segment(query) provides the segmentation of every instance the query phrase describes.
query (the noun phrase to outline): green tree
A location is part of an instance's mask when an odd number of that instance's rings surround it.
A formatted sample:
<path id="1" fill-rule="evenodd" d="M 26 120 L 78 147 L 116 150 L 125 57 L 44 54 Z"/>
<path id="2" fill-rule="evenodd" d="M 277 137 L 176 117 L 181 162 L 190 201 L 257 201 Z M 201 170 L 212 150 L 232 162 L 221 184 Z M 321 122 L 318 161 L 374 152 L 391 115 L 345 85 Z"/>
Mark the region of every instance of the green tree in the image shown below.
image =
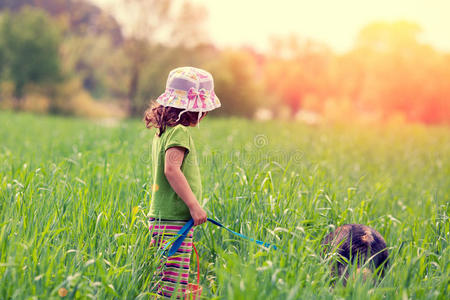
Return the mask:
<path id="1" fill-rule="evenodd" d="M 221 109 L 217 111 L 218 114 L 243 116 L 248 117 L 252 117 L 257 107 L 257 103 L 261 103 L 264 99 L 263 96 L 261 83 L 257 76 L 259 66 L 255 57 L 251 51 L 242 50 L 236 51 L 229 50 L 221 53 L 219 57 L 205 65 L 206 69 L 211 72 L 214 78 L 215 86 L 215 91 L 217 95 L 221 100 L 222 105 Z"/>
<path id="2" fill-rule="evenodd" d="M 129 61 L 129 71 L 128 94 L 127 92 L 129 115 L 142 115 L 143 111 L 143 103 L 142 94 L 148 94 L 147 84 L 153 84 L 145 81 L 143 77 L 149 78 L 155 69 L 154 66 L 162 64 L 156 61 L 165 55 L 158 52 L 162 49 L 158 44 L 165 33 L 170 33 L 170 39 L 169 46 L 176 48 L 183 46 L 188 46 L 192 47 L 201 42 L 201 31 L 200 26 L 204 20 L 203 15 L 205 12 L 199 5 L 191 3 L 186 0 L 182 1 L 158 0 L 129 0 L 125 2 L 124 8 L 134 15 L 134 19 L 129 25 L 129 36 L 124 43 L 124 49 Z M 163 77 L 167 76 L 166 70 L 167 64 L 160 69 L 159 76 Z M 177 9 L 177 4 L 181 4 L 179 9 Z"/>
<path id="3" fill-rule="evenodd" d="M 6 13 L 1 20 L 0 29 L 0 53 L 2 53 L 1 64 L 1 68 L 2 76 L 14 83 L 15 87 L 14 91 L 14 95 L 16 99 L 16 108 L 19 108 L 24 94 L 26 85 L 29 84 L 44 84 L 58 82 L 61 78 L 59 55 L 59 47 L 61 38 L 58 29 L 43 11 L 27 8 L 16 14 L 12 14 Z"/>
<path id="4" fill-rule="evenodd" d="M 62 68 L 65 74 L 69 74 L 80 78 L 83 88 L 89 91 L 95 98 L 125 98 L 127 91 L 127 84 L 129 69 L 129 62 L 124 52 L 123 48 L 114 46 L 112 39 L 107 34 L 99 35 L 85 35 L 83 36 L 71 34 L 65 37 L 60 49 L 60 53 Z"/>

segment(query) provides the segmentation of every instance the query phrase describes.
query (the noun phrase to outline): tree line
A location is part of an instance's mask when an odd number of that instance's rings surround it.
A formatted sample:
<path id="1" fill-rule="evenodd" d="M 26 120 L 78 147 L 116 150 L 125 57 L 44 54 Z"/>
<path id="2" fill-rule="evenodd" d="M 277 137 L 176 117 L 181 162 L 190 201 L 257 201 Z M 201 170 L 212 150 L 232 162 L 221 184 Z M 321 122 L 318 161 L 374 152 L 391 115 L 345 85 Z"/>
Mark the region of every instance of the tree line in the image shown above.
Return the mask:
<path id="1" fill-rule="evenodd" d="M 188 1 L 180 2 L 177 10 L 172 0 L 130 0 L 125 3 L 136 12 L 136 20 L 126 36 L 112 16 L 93 5 L 82 1 L 67 0 L 0 0 L 0 106 L 54 113 L 103 116 L 116 113 L 129 116 L 141 116 L 150 101 L 162 93 L 169 70 L 180 65 L 198 66 L 209 70 L 215 78 L 216 93 L 221 99 L 224 107 L 215 114 L 253 117 L 258 109 L 264 108 L 275 116 L 295 117 L 306 111 L 325 118 L 345 119 L 365 117 L 380 120 L 399 117 L 409 121 L 429 123 L 450 123 L 450 55 L 420 41 L 420 27 L 415 23 L 403 21 L 371 23 L 361 30 L 351 50 L 343 54 L 334 53 L 326 44 L 292 35 L 272 38 L 270 51 L 262 54 L 250 48 L 219 49 L 207 40 L 203 31 L 205 10 Z M 157 41 L 161 32 L 169 33 L 170 40 L 162 43 Z"/>

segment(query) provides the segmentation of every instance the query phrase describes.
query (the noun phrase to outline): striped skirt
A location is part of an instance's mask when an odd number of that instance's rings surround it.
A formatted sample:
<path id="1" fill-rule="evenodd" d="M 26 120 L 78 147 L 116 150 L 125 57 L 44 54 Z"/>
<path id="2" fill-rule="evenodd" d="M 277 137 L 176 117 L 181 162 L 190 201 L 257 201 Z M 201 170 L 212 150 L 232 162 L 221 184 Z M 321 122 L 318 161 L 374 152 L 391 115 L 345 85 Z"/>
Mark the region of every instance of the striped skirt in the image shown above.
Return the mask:
<path id="1" fill-rule="evenodd" d="M 190 258 L 192 250 L 193 234 L 193 228 L 191 230 L 175 254 L 167 259 L 166 262 L 158 267 L 159 284 L 157 293 L 164 297 L 170 298 L 172 294 L 177 293 L 177 298 L 179 297 L 183 298 L 188 284 L 190 262 Z M 166 243 L 177 235 L 178 231 L 183 227 L 186 221 L 158 220 L 150 217 L 150 231 L 152 235 L 151 245 L 163 249 Z"/>

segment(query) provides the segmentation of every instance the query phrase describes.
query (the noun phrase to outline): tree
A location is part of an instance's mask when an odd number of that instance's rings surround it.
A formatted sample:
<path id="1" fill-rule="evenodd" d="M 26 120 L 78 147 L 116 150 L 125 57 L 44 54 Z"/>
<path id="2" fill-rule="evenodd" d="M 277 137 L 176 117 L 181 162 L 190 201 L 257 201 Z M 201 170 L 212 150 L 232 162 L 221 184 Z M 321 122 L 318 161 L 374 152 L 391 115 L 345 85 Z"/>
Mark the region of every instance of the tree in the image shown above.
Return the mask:
<path id="1" fill-rule="evenodd" d="M 16 14 L 5 14 L 0 25 L 0 47 L 2 55 L 2 76 L 13 82 L 15 86 L 14 93 L 16 100 L 16 108 L 19 108 L 27 84 L 43 84 L 55 82 L 61 79 L 59 55 L 60 35 L 57 28 L 45 13 L 41 11 L 28 8 Z"/>
<path id="2" fill-rule="evenodd" d="M 283 104 L 290 108 L 292 114 L 295 115 L 302 106 L 304 99 L 308 96 L 313 96 L 318 99 L 323 99 L 333 92 L 332 75 L 332 66 L 334 58 L 333 53 L 324 45 L 311 40 L 300 40 L 297 36 L 293 35 L 286 38 L 276 39 L 272 39 L 272 54 L 269 56 L 265 65 L 264 79 L 267 93 L 271 94 L 280 99 Z"/>
<path id="3" fill-rule="evenodd" d="M 358 94 L 360 103 L 367 108 L 381 112 L 386 116 L 396 113 L 402 113 L 408 120 L 434 123 L 448 120 L 448 106 L 450 80 L 448 71 L 449 67 L 444 55 L 437 52 L 431 46 L 421 43 L 419 39 L 420 27 L 414 23 L 403 21 L 396 22 L 378 22 L 370 24 L 361 30 L 358 36 L 355 47 L 348 57 L 357 65 L 353 78 L 360 77 L 360 86 Z"/>
<path id="4" fill-rule="evenodd" d="M 6 51 L 6 47 L 4 44 L 3 40 L 0 34 L 0 82 L 2 81 L 2 77 L 6 68 L 6 57 L 5 59 Z M 1 29 L 5 18 L 5 14 L 0 14 L 0 31 Z"/>
<path id="5" fill-rule="evenodd" d="M 221 109 L 217 111 L 218 114 L 244 116 L 245 117 L 252 117 L 257 108 L 257 104 L 264 100 L 263 98 L 262 87 L 258 78 L 259 65 L 257 59 L 251 51 L 242 49 L 238 51 L 234 50 L 223 51 L 218 58 L 205 65 L 206 69 L 211 72 L 214 78 L 216 95 L 220 98 L 222 105 Z"/>
<path id="6" fill-rule="evenodd" d="M 86 34 L 102 36 L 108 35 L 115 45 L 119 45 L 123 42 L 123 38 L 120 26 L 113 16 L 86 0 L 0 0 L 0 10 L 9 10 L 15 13 L 20 11 L 25 7 L 31 7 L 44 10 L 56 21 L 61 23 L 71 34 L 84 35 Z"/>
<path id="7" fill-rule="evenodd" d="M 142 100 L 140 97 L 142 85 L 147 83 L 142 82 L 142 74 L 149 63 L 155 62 L 155 58 L 159 58 L 161 54 L 157 52 L 162 48 L 157 43 L 168 42 L 161 39 L 161 35 L 168 32 L 170 47 L 177 47 L 184 43 L 189 43 L 189 47 L 195 45 L 198 40 L 198 32 L 201 23 L 204 18 L 199 16 L 200 9 L 187 1 L 182 2 L 181 9 L 177 9 L 177 2 L 168 0 L 126 0 L 124 8 L 129 10 L 131 15 L 135 16 L 134 20 L 129 27 L 129 36 L 126 40 L 124 46 L 125 51 L 130 62 L 129 73 L 130 71 L 128 92 L 129 110 L 130 115 L 142 115 Z M 168 73 L 163 73 L 161 68 L 159 76 L 166 76 Z"/>
<path id="8" fill-rule="evenodd" d="M 67 35 L 61 46 L 60 54 L 62 66 L 64 73 L 73 76 L 79 77 L 82 83 L 82 87 L 90 92 L 95 98 L 115 98 L 122 99 L 126 98 L 129 62 L 124 52 L 122 47 L 116 47 L 108 34 L 99 35 L 95 35 L 86 35 L 82 36 L 76 35 Z"/>

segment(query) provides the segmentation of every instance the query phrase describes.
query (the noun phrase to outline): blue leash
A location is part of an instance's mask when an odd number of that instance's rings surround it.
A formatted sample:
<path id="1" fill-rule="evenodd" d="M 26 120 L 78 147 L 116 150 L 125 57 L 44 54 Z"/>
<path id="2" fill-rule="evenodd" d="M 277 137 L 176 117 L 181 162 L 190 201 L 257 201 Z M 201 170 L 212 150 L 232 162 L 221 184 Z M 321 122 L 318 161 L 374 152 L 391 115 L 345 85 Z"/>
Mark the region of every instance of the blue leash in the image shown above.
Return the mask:
<path id="1" fill-rule="evenodd" d="M 194 224 L 193 219 L 190 219 L 177 233 L 178 237 L 175 241 L 166 243 L 166 244 L 162 251 L 169 257 L 176 253 L 179 248 Z M 222 224 L 217 221 L 207 217 L 207 221 L 208 221 L 217 226 L 222 228 L 235 235 L 247 240 L 251 241 L 268 248 L 272 247 L 273 249 L 277 250 L 277 247 L 274 245 L 248 237 L 240 233 L 234 231 L 226 227 Z M 170 249 L 166 248 L 170 247 Z"/>

